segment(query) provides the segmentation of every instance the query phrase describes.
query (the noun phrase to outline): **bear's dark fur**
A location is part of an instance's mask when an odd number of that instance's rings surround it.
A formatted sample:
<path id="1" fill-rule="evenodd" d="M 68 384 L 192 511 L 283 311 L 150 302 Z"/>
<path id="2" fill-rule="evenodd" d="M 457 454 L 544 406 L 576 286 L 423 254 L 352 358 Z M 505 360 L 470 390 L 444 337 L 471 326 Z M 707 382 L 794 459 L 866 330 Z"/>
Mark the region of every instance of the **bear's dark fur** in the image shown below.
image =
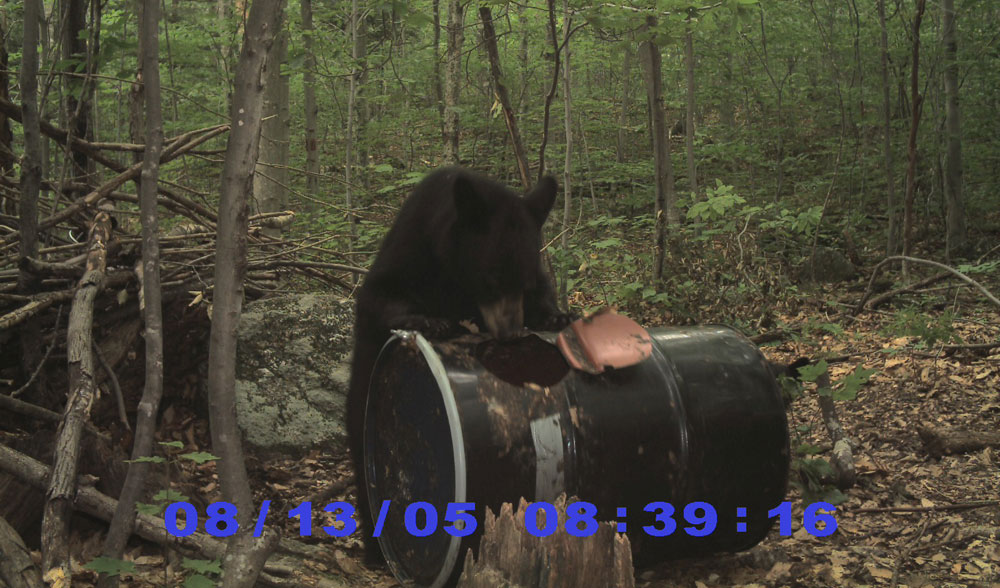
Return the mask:
<path id="1" fill-rule="evenodd" d="M 448 167 L 433 172 L 420 182 L 402 206 L 357 295 L 355 343 L 347 408 L 347 427 L 358 491 L 358 511 L 370 561 L 380 558 L 370 536 L 372 531 L 363 461 L 363 429 L 370 377 L 378 353 L 393 329 L 414 329 L 434 338 L 459 333 L 458 321 L 469 319 L 498 338 L 506 338 L 526 327 L 545 330 L 559 330 L 571 321 L 571 316 L 558 312 L 553 289 L 540 261 L 541 229 L 554 202 L 557 188 L 554 178 L 546 177 L 522 198 L 503 185 L 463 168 Z"/>

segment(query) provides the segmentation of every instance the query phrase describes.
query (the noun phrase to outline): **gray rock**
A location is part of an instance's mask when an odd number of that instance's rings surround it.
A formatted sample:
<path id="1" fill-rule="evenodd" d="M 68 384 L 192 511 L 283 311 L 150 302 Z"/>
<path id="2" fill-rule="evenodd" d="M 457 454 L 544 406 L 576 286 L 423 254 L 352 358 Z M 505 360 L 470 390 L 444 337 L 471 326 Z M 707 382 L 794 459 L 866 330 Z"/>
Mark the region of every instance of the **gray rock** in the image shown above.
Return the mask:
<path id="1" fill-rule="evenodd" d="M 807 252 L 805 260 L 796 272 L 798 280 L 805 282 L 812 281 L 814 275 L 817 282 L 826 283 L 833 283 L 846 281 L 854 278 L 858 273 L 857 269 L 845 255 L 838 250 L 827 247 L 820 246 L 816 248 L 815 261 L 811 266 L 811 258 Z"/>
<path id="2" fill-rule="evenodd" d="M 237 418 L 247 443 L 259 449 L 299 453 L 319 445 L 343 443 L 346 433 L 344 417 L 350 370 L 350 356 L 353 344 L 354 303 L 334 296 L 321 294 L 298 294 L 255 301 L 244 307 L 238 331 L 236 378 L 236 404 Z"/>

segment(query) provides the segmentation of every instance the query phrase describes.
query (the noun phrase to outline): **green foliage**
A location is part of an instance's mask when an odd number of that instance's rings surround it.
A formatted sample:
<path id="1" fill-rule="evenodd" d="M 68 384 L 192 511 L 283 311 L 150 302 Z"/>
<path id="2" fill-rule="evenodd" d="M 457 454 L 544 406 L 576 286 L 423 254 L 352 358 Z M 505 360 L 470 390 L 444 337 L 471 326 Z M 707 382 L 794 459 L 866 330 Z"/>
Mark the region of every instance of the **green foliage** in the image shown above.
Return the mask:
<path id="1" fill-rule="evenodd" d="M 733 186 L 726 185 L 716 178 L 716 188 L 709 188 L 706 192 L 706 199 L 692 205 L 688 210 L 687 215 L 688 219 L 700 219 L 704 221 L 712 221 L 725 219 L 739 206 L 745 204 L 746 200 L 735 193 Z"/>
<path id="2" fill-rule="evenodd" d="M 807 429 L 796 430 L 796 437 L 793 442 L 798 457 L 792 460 L 791 468 L 794 474 L 792 484 L 801 490 L 805 501 L 809 503 L 821 500 L 837 505 L 845 501 L 847 496 L 829 482 L 834 476 L 833 468 L 826 459 L 811 457 L 822 452 L 819 448 L 802 440 L 797 437 L 807 432 Z M 839 381 L 831 383 L 830 387 L 817 387 L 817 394 L 830 397 L 835 401 L 854 401 L 859 390 L 877 371 L 873 369 L 865 369 L 859 364 L 852 372 Z M 800 379 L 804 382 L 817 382 L 822 375 L 828 372 L 828 364 L 824 359 L 812 364 L 800 367 L 798 371 Z M 801 394 L 800 390 L 796 389 L 793 399 Z"/>
<path id="3" fill-rule="evenodd" d="M 891 337 L 907 336 L 920 337 L 916 347 L 923 348 L 932 347 L 939 342 L 962 341 L 955 331 L 953 325 L 955 317 L 953 312 L 949 309 L 934 317 L 927 314 L 916 307 L 907 307 L 896 312 L 891 322 L 882 330 L 885 335 Z"/>

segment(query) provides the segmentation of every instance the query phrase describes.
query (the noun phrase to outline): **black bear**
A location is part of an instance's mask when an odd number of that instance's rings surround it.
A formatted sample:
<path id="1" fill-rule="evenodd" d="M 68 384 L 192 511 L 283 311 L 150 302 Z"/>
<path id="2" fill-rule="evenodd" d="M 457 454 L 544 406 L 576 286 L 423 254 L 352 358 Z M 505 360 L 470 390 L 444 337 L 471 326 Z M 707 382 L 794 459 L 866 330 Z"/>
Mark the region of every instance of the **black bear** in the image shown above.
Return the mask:
<path id="1" fill-rule="evenodd" d="M 380 555 L 373 541 L 363 457 L 363 426 L 371 373 L 378 353 L 393 329 L 414 329 L 434 338 L 460 332 L 459 320 L 471 320 L 499 339 L 516 334 L 525 326 L 543 330 L 559 330 L 573 319 L 558 310 L 553 288 L 541 265 L 541 229 L 555 200 L 557 188 L 554 178 L 545 177 L 523 198 L 503 185 L 461 167 L 447 167 L 432 172 L 420 182 L 402 206 L 357 295 L 354 351 L 347 408 L 347 429 L 358 490 L 358 511 L 369 561 L 378 561 Z"/>

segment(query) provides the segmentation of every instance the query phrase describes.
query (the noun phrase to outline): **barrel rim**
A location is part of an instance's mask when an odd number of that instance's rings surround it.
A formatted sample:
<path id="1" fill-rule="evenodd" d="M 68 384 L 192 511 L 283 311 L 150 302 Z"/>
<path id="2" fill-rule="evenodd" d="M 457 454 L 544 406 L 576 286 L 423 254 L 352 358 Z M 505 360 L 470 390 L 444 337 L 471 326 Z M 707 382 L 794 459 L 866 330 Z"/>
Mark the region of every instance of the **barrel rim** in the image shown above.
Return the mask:
<path id="1" fill-rule="evenodd" d="M 382 348 L 377 359 L 376 363 L 391 345 L 410 340 L 414 342 L 425 359 L 426 365 L 436 383 L 443 402 L 450 432 L 453 454 L 455 484 L 453 502 L 461 503 L 467 501 L 467 466 L 464 439 L 458 407 L 452 387 L 447 375 L 447 371 L 432 343 L 417 331 L 393 330 L 392 335 Z M 452 534 L 440 571 L 428 588 L 440 588 L 446 584 L 453 572 L 459 556 L 462 538 Z M 385 559 L 396 577 L 401 579 L 397 563 L 390 556 Z M 369 501 L 373 519 L 377 517 L 374 497 L 370 497 Z M 380 536 L 379 543 L 383 550 L 392 552 L 384 537 Z M 365 425 L 368 421 L 367 412 L 371 402 L 370 394 L 366 406 Z"/>

